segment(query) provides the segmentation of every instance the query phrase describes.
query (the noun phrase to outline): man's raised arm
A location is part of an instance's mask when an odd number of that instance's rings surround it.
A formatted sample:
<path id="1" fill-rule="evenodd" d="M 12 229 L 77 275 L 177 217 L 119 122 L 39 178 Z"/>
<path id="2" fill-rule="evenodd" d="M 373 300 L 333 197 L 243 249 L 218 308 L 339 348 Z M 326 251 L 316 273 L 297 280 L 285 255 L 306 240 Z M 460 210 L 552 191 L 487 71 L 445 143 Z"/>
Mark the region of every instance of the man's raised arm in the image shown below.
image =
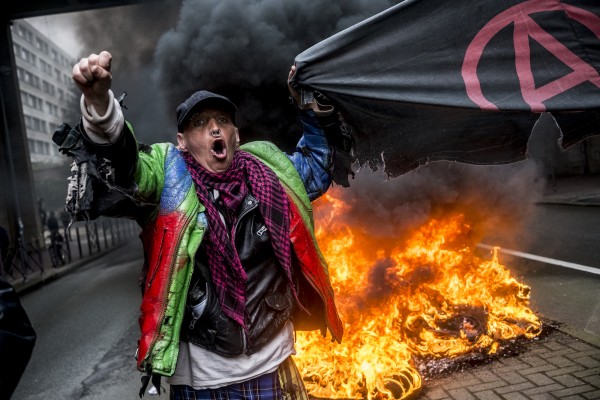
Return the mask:
<path id="1" fill-rule="evenodd" d="M 112 55 L 106 51 L 102 51 L 98 54 L 92 54 L 80 60 L 73 68 L 73 79 L 76 85 L 82 93 L 80 106 L 83 119 L 83 126 L 90 140 L 100 144 L 114 143 L 123 129 L 124 119 L 121 109 L 111 90 L 112 78 L 111 66 L 112 62 Z"/>

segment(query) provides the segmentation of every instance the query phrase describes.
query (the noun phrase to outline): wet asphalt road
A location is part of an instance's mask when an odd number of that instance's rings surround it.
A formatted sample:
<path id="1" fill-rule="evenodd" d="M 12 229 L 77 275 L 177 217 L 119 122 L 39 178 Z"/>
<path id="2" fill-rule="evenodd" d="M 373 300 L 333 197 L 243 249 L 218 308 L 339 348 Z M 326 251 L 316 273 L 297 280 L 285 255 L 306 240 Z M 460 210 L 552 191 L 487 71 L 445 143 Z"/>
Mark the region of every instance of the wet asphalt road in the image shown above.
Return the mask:
<path id="1" fill-rule="evenodd" d="M 141 247 L 135 239 L 106 255 L 34 291 L 22 294 L 22 301 L 38 333 L 38 340 L 30 363 L 13 397 L 14 400 L 61 399 L 138 399 L 140 375 L 135 369 L 134 355 L 138 333 L 137 321 L 140 293 L 137 284 L 141 258 Z M 500 261 L 532 288 L 531 307 L 545 318 L 565 323 L 572 329 L 588 334 L 591 339 L 600 339 L 600 276 L 502 254 Z M 525 225 L 519 236 L 502 242 L 487 243 L 542 256 L 600 268 L 600 207 L 587 207 L 538 205 L 534 218 Z"/>
<path id="2" fill-rule="evenodd" d="M 491 245 L 499 245 L 509 249 L 557 260 L 590 267 L 598 274 L 584 272 L 547 263 L 525 259 L 504 254 L 499 255 L 500 261 L 510 269 L 516 277 L 531 287 L 531 308 L 547 319 L 567 325 L 569 329 L 590 334 L 584 339 L 594 339 L 594 344 L 600 344 L 600 207 L 540 204 L 535 207 L 535 215 L 525 223 L 522 231 L 518 233 L 517 237 L 487 242 Z"/>
<path id="3" fill-rule="evenodd" d="M 12 400 L 27 399 L 139 399 L 137 393 L 140 374 L 135 369 L 134 357 L 139 328 L 137 322 L 139 311 L 140 292 L 137 283 L 141 265 L 139 240 L 134 239 L 106 255 L 58 279 L 35 291 L 23 295 L 21 299 L 37 332 L 38 338 L 31 360 L 13 396 Z"/>

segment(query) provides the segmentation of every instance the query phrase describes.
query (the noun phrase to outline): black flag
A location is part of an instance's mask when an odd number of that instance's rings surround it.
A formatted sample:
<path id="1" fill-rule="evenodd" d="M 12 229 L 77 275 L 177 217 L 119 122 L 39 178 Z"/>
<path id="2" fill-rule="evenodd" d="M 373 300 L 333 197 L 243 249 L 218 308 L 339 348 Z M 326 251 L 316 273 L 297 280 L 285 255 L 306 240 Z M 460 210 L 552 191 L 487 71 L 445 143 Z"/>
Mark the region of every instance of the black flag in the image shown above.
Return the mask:
<path id="1" fill-rule="evenodd" d="M 562 132 L 562 147 L 566 148 L 588 136 L 600 133 L 600 0 L 406 0 L 393 7 L 337 34 L 304 51 L 296 57 L 297 72 L 293 82 L 303 88 L 320 92 L 334 103 L 352 130 L 355 156 L 361 164 L 384 165 L 389 177 L 397 176 L 429 161 L 451 160 L 475 164 L 502 164 L 526 159 L 528 139 L 535 123 L 543 112 L 551 113 Z"/>

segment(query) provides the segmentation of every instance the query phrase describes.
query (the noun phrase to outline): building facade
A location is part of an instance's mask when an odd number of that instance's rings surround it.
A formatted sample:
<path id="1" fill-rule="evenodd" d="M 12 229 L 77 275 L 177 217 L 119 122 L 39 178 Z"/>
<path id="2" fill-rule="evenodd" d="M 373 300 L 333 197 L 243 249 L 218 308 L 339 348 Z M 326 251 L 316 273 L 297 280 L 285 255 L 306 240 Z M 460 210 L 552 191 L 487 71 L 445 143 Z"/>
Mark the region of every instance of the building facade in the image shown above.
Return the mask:
<path id="1" fill-rule="evenodd" d="M 66 159 L 58 153 L 58 148 L 52 141 L 52 136 L 57 127 L 65 121 L 72 122 L 76 116 L 78 99 L 72 79 L 72 68 L 76 60 L 25 20 L 15 20 L 11 27 L 16 64 L 25 125 L 32 165 L 54 165 L 64 163 Z"/>

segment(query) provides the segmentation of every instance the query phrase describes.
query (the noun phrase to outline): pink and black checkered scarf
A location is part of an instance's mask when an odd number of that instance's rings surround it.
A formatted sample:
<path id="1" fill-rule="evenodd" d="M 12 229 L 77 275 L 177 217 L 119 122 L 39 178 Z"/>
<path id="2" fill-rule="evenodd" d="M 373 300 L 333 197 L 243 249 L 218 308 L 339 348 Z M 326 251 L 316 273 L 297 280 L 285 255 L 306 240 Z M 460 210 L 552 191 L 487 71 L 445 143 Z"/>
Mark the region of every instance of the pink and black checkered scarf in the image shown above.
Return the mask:
<path id="1" fill-rule="evenodd" d="M 224 313 L 245 327 L 246 282 L 247 274 L 243 268 L 235 247 L 234 238 L 235 222 L 238 208 L 249 190 L 258 201 L 259 210 L 270 234 L 275 256 L 284 270 L 291 285 L 291 247 L 289 235 L 290 214 L 288 198 L 275 173 L 256 158 L 247 152 L 239 150 L 235 152 L 231 166 L 224 172 L 217 174 L 207 171 L 187 152 L 181 152 L 194 182 L 199 199 L 206 208 L 209 227 L 203 242 L 207 255 L 211 277 L 216 289 L 220 304 Z M 217 189 L 227 208 L 230 228 L 225 226 L 209 194 L 209 190 Z M 296 297 L 294 286 L 290 285 Z"/>

